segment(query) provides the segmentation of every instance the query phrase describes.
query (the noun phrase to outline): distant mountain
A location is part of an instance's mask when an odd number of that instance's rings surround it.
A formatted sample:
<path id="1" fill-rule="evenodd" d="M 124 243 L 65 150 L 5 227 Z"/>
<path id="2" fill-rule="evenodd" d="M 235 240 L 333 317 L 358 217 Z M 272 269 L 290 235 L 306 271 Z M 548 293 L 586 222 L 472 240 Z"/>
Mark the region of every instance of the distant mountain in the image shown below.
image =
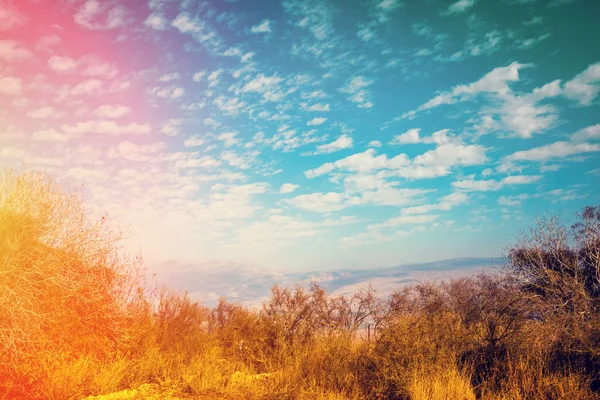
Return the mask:
<path id="1" fill-rule="evenodd" d="M 175 262 L 165 263 L 158 267 L 154 280 L 155 284 L 188 291 L 192 297 L 209 306 L 215 305 L 220 296 L 230 301 L 241 303 L 251 307 L 258 306 L 269 297 L 270 290 L 275 284 L 282 286 L 304 285 L 316 281 L 330 293 L 339 294 L 351 294 L 371 285 L 377 292 L 379 296 L 386 296 L 404 285 L 420 281 L 439 280 L 472 275 L 492 270 L 500 259 L 482 258 L 460 258 L 419 264 L 410 264 L 393 267 L 353 270 L 339 270 L 323 272 L 318 271 L 302 273 L 274 273 L 266 272 L 255 267 L 236 264 L 231 262 L 223 263 L 216 262 L 196 264 L 183 264 Z"/>

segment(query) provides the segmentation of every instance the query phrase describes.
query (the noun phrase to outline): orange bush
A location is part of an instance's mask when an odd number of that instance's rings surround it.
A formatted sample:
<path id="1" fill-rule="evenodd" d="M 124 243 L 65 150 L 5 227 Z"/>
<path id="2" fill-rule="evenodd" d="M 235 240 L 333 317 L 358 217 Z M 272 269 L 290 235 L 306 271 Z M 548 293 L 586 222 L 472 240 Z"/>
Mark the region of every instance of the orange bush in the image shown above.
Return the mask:
<path id="1" fill-rule="evenodd" d="M 64 190 L 58 183 L 43 175 L 33 172 L 18 174 L 11 171 L 5 171 L 0 174 L 0 360 L 0 392 L 20 390 L 29 397 L 35 396 L 34 388 L 44 377 L 43 366 L 56 360 L 88 354 L 98 358 L 107 358 L 123 347 L 123 338 L 133 317 L 131 312 L 137 284 L 138 260 L 120 257 L 116 244 L 120 237 L 108 228 L 105 217 L 96 222 L 89 221 L 78 195 Z"/>

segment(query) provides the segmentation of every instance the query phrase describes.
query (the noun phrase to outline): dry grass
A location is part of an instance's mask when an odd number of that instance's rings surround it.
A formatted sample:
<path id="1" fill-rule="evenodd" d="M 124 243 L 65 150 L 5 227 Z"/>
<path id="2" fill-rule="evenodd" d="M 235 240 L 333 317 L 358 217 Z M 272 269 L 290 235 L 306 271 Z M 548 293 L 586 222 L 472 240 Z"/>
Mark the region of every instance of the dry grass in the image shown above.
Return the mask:
<path id="1" fill-rule="evenodd" d="M 9 171 L 0 174 L 0 381 L 0 399 L 301 399 L 348 400 L 357 399 L 468 400 L 479 398 L 496 400 L 555 399 L 597 399 L 600 388 L 594 387 L 594 371 L 600 370 L 597 318 L 589 318 L 567 333 L 564 314 L 537 319 L 543 303 L 532 301 L 510 279 L 486 276 L 443 283 L 417 285 L 398 292 L 388 300 L 377 299 L 370 289 L 351 297 L 330 296 L 320 287 L 273 288 L 272 296 L 258 313 L 223 300 L 212 309 L 191 300 L 186 294 L 163 289 L 148 294 L 140 278 L 140 260 L 122 256 L 118 246 L 119 234 L 110 230 L 104 217 L 90 222 L 78 197 L 44 175 L 33 173 L 17 174 Z M 365 322 L 377 325 L 377 335 L 368 343 L 356 333 Z M 594 311 L 590 300 L 585 312 Z"/>
<path id="2" fill-rule="evenodd" d="M 438 365 L 427 368 L 420 366 L 413 371 L 408 387 L 408 392 L 411 400 L 476 400 L 475 393 L 470 383 L 470 377 L 463 372 L 459 371 L 456 365 L 451 364 L 444 367 Z"/>

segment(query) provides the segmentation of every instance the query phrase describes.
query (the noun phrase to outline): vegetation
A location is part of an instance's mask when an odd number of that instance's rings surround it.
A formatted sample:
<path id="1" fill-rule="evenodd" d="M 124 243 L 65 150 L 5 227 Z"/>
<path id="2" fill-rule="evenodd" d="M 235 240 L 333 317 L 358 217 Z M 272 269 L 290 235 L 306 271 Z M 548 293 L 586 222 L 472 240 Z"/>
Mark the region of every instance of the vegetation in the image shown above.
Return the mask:
<path id="1" fill-rule="evenodd" d="M 124 257 L 118 246 L 119 235 L 109 229 L 105 217 L 90 222 L 78 197 L 46 176 L 31 172 L 20 174 L 8 171 L 0 174 L 0 399 L 146 399 L 368 399 L 600 399 L 600 207 L 585 207 L 572 227 L 562 227 L 556 217 L 543 218 L 506 253 L 506 264 L 500 273 L 436 283 L 422 283 L 400 289 L 389 298 L 377 298 L 371 289 L 350 296 L 331 296 L 315 283 L 307 287 L 273 288 L 271 296 L 260 311 L 252 311 L 222 299 L 215 308 L 204 307 L 182 293 L 164 289 L 149 293 L 143 284 L 140 259 Z M 368 341 L 363 328 L 367 323 L 376 328 Z"/>

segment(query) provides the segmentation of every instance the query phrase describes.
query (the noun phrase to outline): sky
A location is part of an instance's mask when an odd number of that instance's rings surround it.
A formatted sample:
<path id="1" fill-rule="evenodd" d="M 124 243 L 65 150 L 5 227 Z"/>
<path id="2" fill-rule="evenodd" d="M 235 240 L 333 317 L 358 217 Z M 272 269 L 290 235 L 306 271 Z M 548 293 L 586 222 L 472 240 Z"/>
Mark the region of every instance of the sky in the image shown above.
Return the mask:
<path id="1" fill-rule="evenodd" d="M 423 0 L 208 0 L 0 0 L 0 167 L 45 171 L 71 187 L 80 188 L 85 203 L 95 212 L 104 214 L 126 233 L 125 249 L 142 254 L 148 267 L 192 262 L 199 267 L 229 262 L 272 271 L 305 271 L 379 267 L 463 257 L 495 257 L 546 209 L 570 216 L 585 205 L 600 205 L 600 50 L 599 1 L 586 0 Z"/>

